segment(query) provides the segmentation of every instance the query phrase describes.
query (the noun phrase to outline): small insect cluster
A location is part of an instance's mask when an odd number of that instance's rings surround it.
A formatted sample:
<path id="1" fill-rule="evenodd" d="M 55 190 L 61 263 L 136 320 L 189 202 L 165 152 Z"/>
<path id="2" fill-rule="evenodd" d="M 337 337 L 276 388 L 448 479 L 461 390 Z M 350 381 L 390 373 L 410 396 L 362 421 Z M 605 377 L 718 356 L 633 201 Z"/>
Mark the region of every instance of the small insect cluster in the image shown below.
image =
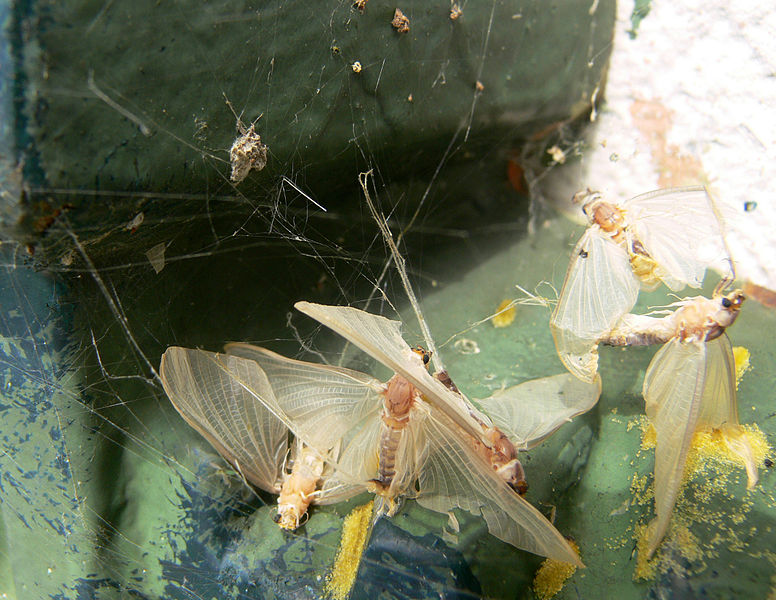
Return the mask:
<path id="1" fill-rule="evenodd" d="M 212 444 L 251 485 L 279 495 L 276 520 L 282 528 L 295 529 L 302 523 L 310 504 L 331 504 L 366 491 L 375 494 L 375 513 L 393 516 L 405 497 L 413 497 L 424 507 L 450 515 L 458 507 L 485 518 L 491 534 L 519 548 L 568 563 L 582 565 L 577 554 L 547 518 L 523 498 L 528 484 L 517 453 L 540 442 L 572 417 L 593 407 L 600 395 L 600 384 L 581 381 L 566 373 L 509 387 L 478 403 L 486 410 L 480 411 L 443 372 L 433 376 L 428 369 L 430 354 L 421 348 L 410 348 L 401 335 L 401 323 L 354 308 L 298 302 L 296 308 L 338 333 L 396 373 L 387 383 L 353 370 L 289 359 L 260 347 L 244 344 L 228 344 L 223 354 L 170 346 L 162 356 L 161 375 L 166 393 L 179 413 Z"/>
<path id="2" fill-rule="evenodd" d="M 599 399 L 598 345 L 664 344 L 650 365 L 643 384 L 647 415 L 657 431 L 655 478 L 656 518 L 648 551 L 653 552 L 666 531 L 693 431 L 702 427 L 725 428 L 733 433 L 738 426 L 733 355 L 725 330 L 735 321 L 745 296 L 738 290 L 726 293 L 724 279 L 712 298 L 687 298 L 668 307 L 662 316 L 630 314 L 641 287 L 651 289 L 663 282 L 673 290 L 701 285 L 706 269 L 732 266 L 711 198 L 703 187 L 653 192 L 616 205 L 589 191 L 577 197 L 591 224 L 577 245 L 550 326 L 559 355 L 570 372 L 524 382 L 473 403 L 451 380 L 444 368 L 429 372 L 430 352 L 409 346 L 401 335 L 401 323 L 354 308 L 298 302 L 294 307 L 334 331 L 393 371 L 387 383 L 351 369 L 289 359 L 264 348 L 240 343 L 227 345 L 224 354 L 170 346 L 161 359 L 161 379 L 174 408 L 252 485 L 278 495 L 277 524 L 291 530 L 303 524 L 311 504 L 334 504 L 366 491 L 374 495 L 376 515 L 396 515 L 404 498 L 414 498 L 421 506 L 454 517 L 452 510 L 461 509 L 484 519 L 491 534 L 515 547 L 573 565 L 582 565 L 578 554 L 554 525 L 525 498 L 528 487 L 519 452 L 539 444 L 570 419 L 591 409 Z M 748 469 L 751 486 L 756 482 L 756 468 Z"/>
<path id="3" fill-rule="evenodd" d="M 663 344 L 647 368 L 643 386 L 646 414 L 657 435 L 655 466 L 655 519 L 647 531 L 647 554 L 651 557 L 665 535 L 680 487 L 688 453 L 695 431 L 714 430 L 746 467 L 750 489 L 758 482 L 755 455 L 739 423 L 736 396 L 736 370 L 731 342 L 724 331 L 735 322 L 745 297 L 741 290 L 726 291 L 734 279 L 733 264 L 725 242 L 723 227 L 711 196 L 703 186 L 655 191 L 618 203 L 604 201 L 598 193 L 587 191 L 574 196 L 591 223 L 573 251 L 566 278 L 550 325 L 560 358 L 571 373 L 586 382 L 598 378 L 598 345 L 627 346 Z M 699 296 L 679 300 L 661 310 L 645 315 L 630 314 L 641 289 L 652 290 L 662 283 L 675 292 L 687 286 L 699 289 L 708 268 L 729 273 L 717 286 L 711 299 Z"/>

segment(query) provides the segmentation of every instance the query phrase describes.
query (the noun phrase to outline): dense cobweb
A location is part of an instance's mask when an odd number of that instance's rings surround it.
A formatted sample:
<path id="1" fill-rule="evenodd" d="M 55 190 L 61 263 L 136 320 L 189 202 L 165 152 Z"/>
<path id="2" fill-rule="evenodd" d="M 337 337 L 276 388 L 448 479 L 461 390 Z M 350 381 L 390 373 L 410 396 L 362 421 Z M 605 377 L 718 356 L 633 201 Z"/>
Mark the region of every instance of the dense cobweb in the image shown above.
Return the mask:
<path id="1" fill-rule="evenodd" d="M 318 88 L 300 87 L 286 114 L 273 109 L 274 55 L 264 53 L 267 41 L 246 31 L 244 60 L 253 65 L 238 84 L 222 82 L 218 62 L 192 24 L 187 33 L 202 67 L 194 76 L 209 82 L 201 103 L 220 107 L 219 123 L 230 122 L 230 132 L 211 136 L 214 125 L 196 116 L 182 123 L 166 118 L 149 90 L 146 105 L 117 88 L 108 71 L 93 67 L 67 91 L 104 106 L 104 118 L 139 137 L 183 148 L 197 159 L 192 167 L 207 184 L 199 192 L 52 188 L 43 182 L 28 189 L 34 198 L 63 197 L 65 205 L 36 226 L 44 240 L 34 247 L 22 242 L 3 244 L 3 391 L 9 405 L 4 428 L 2 490 L 8 536 L 28 536 L 27 548 L 46 547 L 46 557 L 14 575 L 18 592 L 66 598 L 131 592 L 140 597 L 201 598 L 259 598 L 293 592 L 300 597 L 316 595 L 333 560 L 343 515 L 356 504 L 314 510 L 308 523 L 294 535 L 280 532 L 271 520 L 273 497 L 252 491 L 174 411 L 161 389 L 158 368 L 163 349 L 175 345 L 219 351 L 227 341 L 247 341 L 290 356 L 369 369 L 372 365 L 354 351 L 343 359 L 342 344 L 292 309 L 295 300 L 358 306 L 397 319 L 408 301 L 383 237 L 365 202 L 358 176 L 371 170 L 366 185 L 403 254 L 421 302 L 527 231 L 527 200 L 507 180 L 511 134 L 503 130 L 472 158 L 467 143 L 476 122 L 481 86 L 472 84 L 465 110 L 445 117 L 455 123 L 445 138 L 424 149 L 422 162 L 413 148 L 406 149 L 408 177 L 385 154 L 382 135 L 366 125 L 346 90 L 341 97 L 352 119 L 338 125 L 354 132 L 334 170 L 335 184 L 314 178 L 327 169 L 327 159 L 308 157 L 309 129 L 291 127 L 335 78 L 321 67 Z M 392 571 L 396 594 L 439 593 L 480 594 L 478 581 L 458 551 L 437 552 L 444 525 L 408 502 L 410 513 L 395 526 L 384 522 L 362 570 L 362 590 Z M 251 172 L 241 184 L 230 180 L 229 146 L 252 125 L 269 147 L 267 171 Z M 445 326 L 446 352 L 452 351 L 451 337 L 497 310 L 493 304 Z M 468 49 L 481 73 L 489 49 L 493 11 L 476 47 Z M 66 198 L 89 203 L 93 221 L 84 222 Z M 553 163 L 542 158 L 525 175 L 528 185 Z M 406 320 L 407 341 L 422 342 L 417 322 Z M 561 127 L 556 140 L 574 151 L 572 137 Z M 503 274 L 508 284 L 535 285 L 516 274 Z M 504 562 L 521 554 L 498 544 Z M 400 550 L 413 557 L 411 566 L 394 561 Z M 446 63 L 441 63 L 435 85 L 444 85 Z M 362 68 L 379 75 L 382 65 L 364 62 Z M 349 57 L 342 57 L 339 69 L 355 71 Z M 590 46 L 588 59 L 593 60 L 605 49 Z M 283 139 L 283 160 L 272 150 Z M 325 27 L 319 42 L 332 45 Z M 90 27 L 99 27 L 102 13 L 96 13 Z M 324 21 L 335 15 L 312 15 Z"/>

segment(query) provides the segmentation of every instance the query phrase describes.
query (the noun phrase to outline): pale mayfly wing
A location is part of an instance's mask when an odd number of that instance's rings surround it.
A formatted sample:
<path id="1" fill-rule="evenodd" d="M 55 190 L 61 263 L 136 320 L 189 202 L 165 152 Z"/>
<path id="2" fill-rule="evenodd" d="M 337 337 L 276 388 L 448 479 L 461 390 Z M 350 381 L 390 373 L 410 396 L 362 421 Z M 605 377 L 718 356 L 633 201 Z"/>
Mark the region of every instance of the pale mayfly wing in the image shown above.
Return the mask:
<path id="1" fill-rule="evenodd" d="M 650 526 L 647 553 L 651 556 L 666 533 L 681 484 L 687 456 L 694 432 L 704 426 L 717 427 L 725 423 L 738 423 L 735 393 L 735 370 L 729 338 L 725 334 L 710 342 L 683 342 L 676 338 L 663 346 L 651 361 L 645 377 L 643 392 L 646 404 L 646 412 L 657 433 L 655 453 L 655 521 Z"/>
<path id="2" fill-rule="evenodd" d="M 269 411 L 267 400 L 257 401 L 255 396 L 268 397 L 272 392 L 266 376 L 259 366 L 252 362 L 221 354 L 170 346 L 163 354 L 160 369 L 162 384 L 173 405 L 190 426 L 196 430 L 240 473 L 253 485 L 268 492 L 279 493 L 282 480 L 282 467 L 288 448 L 288 431 L 284 424 Z"/>
<path id="3" fill-rule="evenodd" d="M 686 299 L 676 303 L 680 308 L 663 318 L 627 315 L 620 320 L 618 327 L 604 338 L 604 343 L 616 345 L 640 345 L 664 343 L 650 363 L 645 376 L 643 388 L 647 415 L 657 434 L 655 457 L 655 506 L 656 518 L 648 530 L 648 556 L 652 555 L 666 533 L 682 482 L 687 457 L 694 433 L 705 428 L 717 429 L 739 427 L 736 396 L 735 365 L 731 344 L 725 331 L 737 318 L 744 296 L 737 290 L 729 294 L 710 299 L 702 297 Z M 727 442 L 746 464 L 749 489 L 755 485 L 758 477 L 752 451 L 747 441 L 734 433 Z"/>
<path id="4" fill-rule="evenodd" d="M 598 400 L 601 392 L 601 379 L 597 376 L 592 384 L 584 382 L 568 373 L 556 375 L 527 381 L 511 387 L 497 391 L 491 396 L 485 399 L 478 399 L 478 403 L 499 429 L 509 436 L 519 449 L 527 450 L 539 444 L 572 418 L 590 410 Z"/>
<path id="5" fill-rule="evenodd" d="M 236 356 L 170 346 L 163 355 L 160 370 L 163 386 L 173 405 L 186 422 L 196 430 L 251 484 L 270 493 L 279 494 L 277 522 L 285 529 L 296 529 L 310 502 L 331 503 L 346 499 L 361 491 L 361 487 L 340 485 L 324 493 L 318 489 L 331 470 L 324 463 L 324 455 L 330 460 L 336 459 L 336 448 L 318 444 L 314 447 L 303 445 L 301 436 L 291 448 L 291 459 L 287 459 L 289 430 L 265 373 L 256 362 Z M 348 395 L 346 388 L 339 393 L 344 403 L 358 404 L 359 399 Z M 289 474 L 284 467 L 289 461 L 293 466 Z M 321 453 L 311 448 L 324 448 Z"/>
<path id="6" fill-rule="evenodd" d="M 328 327 L 395 372 L 403 376 L 422 392 L 428 402 L 434 405 L 471 436 L 488 443 L 484 436 L 483 425 L 490 425 L 489 419 L 479 411 L 459 393 L 454 392 L 438 379 L 432 376 L 401 335 L 401 323 L 351 307 L 322 305 L 302 301 L 295 304 L 297 309 Z"/>
<path id="7" fill-rule="evenodd" d="M 401 335 L 401 323 L 351 307 L 319 305 L 307 302 L 298 302 L 294 307 L 335 331 L 409 381 L 423 394 L 424 400 L 445 414 L 473 439 L 481 442 L 479 448 L 504 480 L 514 489 L 522 493 L 526 490 L 523 470 L 517 457 L 517 444 L 524 444 L 524 437 L 515 430 L 501 428 L 477 408 L 450 383 L 446 385 L 436 375 L 432 377 Z M 529 413 L 519 401 L 509 407 L 506 401 L 490 400 L 494 412 L 505 412 L 511 428 L 522 420 L 528 424 L 534 419 L 541 421 L 556 418 L 555 429 L 569 417 L 588 410 L 597 400 L 600 394 L 600 380 L 572 387 L 577 394 L 567 398 L 568 405 L 577 407 L 569 413 L 566 407 L 553 406 L 549 399 L 554 394 L 562 394 L 563 378 L 553 380 L 548 377 L 543 384 L 548 403 L 538 408 L 535 403 L 530 407 L 540 409 L 535 413 Z M 563 417 L 555 417 L 553 410 L 563 408 Z"/>
<path id="8" fill-rule="evenodd" d="M 556 308 L 551 317 L 550 325 L 560 358 L 570 372 L 585 381 L 592 381 L 597 371 L 598 359 L 597 340 L 615 325 L 618 319 L 634 307 L 640 287 L 653 288 L 661 281 L 676 292 L 685 286 L 700 287 L 707 267 L 726 272 L 730 270 L 730 258 L 725 244 L 723 227 L 712 199 L 704 187 L 688 187 L 653 191 L 620 203 L 604 202 L 597 194 L 590 194 L 583 207 L 590 220 L 590 225 L 574 249 Z"/>
<path id="9" fill-rule="evenodd" d="M 436 405 L 429 404 L 420 390 L 415 395 L 395 451 L 395 470 L 388 490 L 379 491 L 380 468 L 379 459 L 381 433 L 385 430 L 385 413 L 382 409 L 388 387 L 368 376 L 344 369 L 288 359 L 264 349 L 244 344 L 229 344 L 227 351 L 256 361 L 266 373 L 278 404 L 286 414 L 292 430 L 319 451 L 335 445 L 337 436 L 345 436 L 333 474 L 323 482 L 322 492 L 326 493 L 329 488 L 360 483 L 362 489 L 374 492 L 388 501 L 382 512 L 393 514 L 401 497 L 415 497 L 422 506 L 445 514 L 459 508 L 485 519 L 491 534 L 517 547 L 537 554 L 580 565 L 579 558 L 563 537 L 542 514 L 510 488 L 476 449 L 473 439 Z M 352 411 L 339 406 L 340 389 L 356 388 L 362 387 L 361 395 L 372 407 Z M 413 353 L 417 365 L 423 369 L 422 359 Z"/>
<path id="10" fill-rule="evenodd" d="M 357 486 L 359 492 L 364 491 L 366 482 L 372 478 L 377 467 L 381 398 L 387 386 L 373 377 L 347 368 L 311 363 L 288 358 L 263 348 L 243 343 L 229 343 L 225 348 L 228 354 L 250 360 L 260 366 L 271 382 L 273 397 L 293 433 L 311 447 L 317 449 L 339 448 L 334 467 L 334 472 L 323 482 L 322 495 L 329 497 L 337 496 L 341 488 L 349 494 L 351 486 Z"/>

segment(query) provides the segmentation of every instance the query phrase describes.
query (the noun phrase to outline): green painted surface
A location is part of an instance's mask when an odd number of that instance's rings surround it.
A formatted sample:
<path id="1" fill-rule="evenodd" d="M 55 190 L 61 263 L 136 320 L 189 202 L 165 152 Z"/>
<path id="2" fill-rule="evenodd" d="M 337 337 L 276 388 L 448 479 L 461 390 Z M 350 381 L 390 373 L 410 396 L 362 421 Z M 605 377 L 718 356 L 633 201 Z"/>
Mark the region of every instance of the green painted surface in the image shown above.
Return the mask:
<path id="1" fill-rule="evenodd" d="M 370 0 L 362 15 L 349 1 L 305 2 L 115 2 L 79 1 L 26 3 L 10 30 L 24 32 L 16 76 L 28 82 L 17 100 L 18 156 L 31 187 L 23 202 L 31 217 L 25 224 L 29 233 L 42 227 L 34 220 L 66 205 L 71 219 L 83 224 L 112 223 L 144 204 L 165 213 L 172 203 L 201 211 L 205 196 L 230 200 L 247 212 L 294 192 L 282 179 L 287 177 L 309 193 L 335 197 L 346 190 L 353 173 L 376 164 L 387 180 L 417 176 L 428 179 L 447 148 L 453 157 L 477 155 L 524 140 L 589 111 L 594 91 L 603 83 L 610 53 L 615 0 L 601 0 L 591 15 L 589 2 L 502 1 L 466 6 L 460 19 L 450 20 L 450 0 L 407 4 L 402 8 L 410 19 L 410 32 L 400 35 L 390 25 L 396 4 L 381 0 Z M 235 187 L 229 180 L 229 150 L 238 133 L 227 99 L 247 125 L 258 118 L 256 129 L 270 149 L 268 166 Z M 356 61 L 363 65 L 360 74 L 352 70 Z"/>
<path id="2" fill-rule="evenodd" d="M 25 12 L 35 34 L 23 62 L 37 78 L 24 106 L 35 143 L 24 149 L 41 178 L 29 172 L 31 219 L 69 201 L 74 205 L 52 222 L 35 257 L 49 272 L 31 271 L 20 247 L 4 249 L 0 430 L 0 592 L 11 598 L 228 598 L 317 597 L 336 550 L 343 516 L 364 497 L 341 506 L 315 508 L 308 523 L 296 534 L 281 533 L 271 519 L 274 497 L 251 494 L 174 411 L 153 376 L 163 349 L 173 344 L 217 350 L 228 340 L 244 340 L 317 361 L 298 341 L 338 362 L 341 343 L 301 315 L 287 316 L 295 300 L 363 305 L 385 264 L 385 249 L 363 207 L 356 176 L 366 165 L 377 166 L 377 198 L 396 231 L 408 228 L 402 245 L 439 349 L 457 385 L 474 398 L 526 379 L 562 372 L 547 326 L 548 309 L 522 306 L 512 327 L 468 326 L 493 313 L 500 302 L 547 279 L 559 289 L 578 229 L 550 215 L 536 214 L 537 234 L 526 236 L 528 205 L 506 182 L 505 167 L 517 140 L 573 113 L 604 73 L 613 14 L 612 3 L 599 3 L 598 21 L 585 17 L 590 3 L 492 4 L 483 13 L 466 4 L 461 21 L 449 23 L 446 4 L 407 6 L 412 32 L 403 38 L 386 26 L 394 7 L 370 0 L 364 16 L 339 2 L 313 14 L 306 3 L 290 5 L 291 25 L 271 7 L 50 3 Z M 634 502 L 632 478 L 651 474 L 652 454 L 640 449 L 641 381 L 653 349 L 604 349 L 601 358 L 604 393 L 598 406 L 526 456 L 530 500 L 579 543 L 587 567 L 568 582 L 561 598 L 766 597 L 772 586 L 774 531 L 773 472 L 763 467 L 758 489 L 746 493 L 743 472 L 719 473 L 693 481 L 685 510 L 715 514 L 713 523 L 690 526 L 710 556 L 689 561 L 668 550 L 674 568 L 651 580 L 634 582 L 634 528 L 651 518 L 651 504 L 642 492 Z M 357 597 L 368 597 L 388 577 L 395 597 L 481 594 L 496 598 L 531 597 L 530 582 L 540 560 L 491 538 L 480 520 L 463 516 L 457 545 L 443 537 L 444 519 L 408 501 L 390 524 L 380 524 L 357 583 Z M 741 421 L 758 423 L 772 442 L 776 428 L 770 406 L 774 381 L 773 313 L 749 301 L 730 334 L 734 344 L 750 348 L 753 366 L 740 385 Z M 248 122 L 263 112 L 258 128 L 271 151 L 270 165 L 235 190 L 225 179 L 235 120 L 223 103 L 223 91 Z M 283 175 L 300 182 L 329 212 L 321 213 L 281 184 Z M 405 305 L 398 279 L 391 269 L 381 286 L 396 307 Z M 483 83 L 469 141 L 461 144 L 478 77 Z M 166 264 L 157 275 L 144 253 L 163 242 Z M 151 136 L 95 94 L 95 88 L 143 122 Z M 350 365 L 388 376 L 351 349 L 346 356 Z M 408 343 L 419 343 L 418 329 L 404 309 Z M 667 302 L 665 292 L 645 297 L 638 308 Z M 479 354 L 462 354 L 460 339 L 476 343 Z M 374 301 L 369 309 L 396 316 L 385 302 Z M 357 76 L 349 66 L 355 58 L 365 67 Z M 126 227 L 142 211 L 142 225 Z"/>
<path id="3" fill-rule="evenodd" d="M 38 595 L 60 592 L 67 597 L 121 597 L 131 589 L 146 597 L 186 597 L 186 588 L 204 597 L 283 597 L 293 591 L 301 597 L 315 597 L 334 558 L 342 517 L 364 497 L 342 506 L 314 508 L 308 523 L 295 536 L 280 532 L 271 520 L 273 497 L 256 498 L 226 473 L 214 452 L 171 409 L 157 385 L 117 378 L 145 373 L 94 283 L 88 280 L 64 298 L 78 298 L 74 337 L 84 344 L 64 354 L 93 366 L 57 378 L 71 387 L 49 394 L 51 405 L 34 423 L 25 423 L 26 409 L 10 405 L 3 413 L 6 425 L 16 413 L 15 432 L 30 439 L 16 453 L 6 445 L 2 463 L 4 487 L 3 514 L 11 568 L 20 598 L 32 588 Z M 525 458 L 530 500 L 548 515 L 555 506 L 557 527 L 578 542 L 587 568 L 570 579 L 561 597 L 600 598 L 601 589 L 627 599 L 654 593 L 667 597 L 731 597 L 745 593 L 764 598 L 771 586 L 775 508 L 772 471 L 761 467 L 761 481 L 755 492 L 746 492 L 744 471 L 713 475 L 711 506 L 690 502 L 686 510 L 715 512 L 715 522 L 690 526 L 704 548 L 716 555 L 691 562 L 674 555 L 675 569 L 650 580 L 634 582 L 634 527 L 651 519 L 651 501 L 631 492 L 632 477 L 651 475 L 652 453 L 639 450 L 641 437 L 636 421 L 643 407 L 639 389 L 652 349 L 603 349 L 604 396 L 594 410 L 565 427 Z M 168 342 L 217 349 L 224 339 L 247 339 L 295 355 L 299 347 L 281 315 L 273 325 L 250 299 L 267 281 L 300 289 L 297 280 L 280 282 L 280 263 L 247 251 L 227 254 L 232 265 L 228 274 L 222 254 L 173 262 L 157 276 L 148 265 L 127 266 L 121 279 L 102 271 L 122 302 L 130 328 L 147 358 L 156 359 Z M 559 287 L 571 245 L 581 230 L 562 220 L 550 220 L 534 238 L 520 234 L 517 226 L 499 235 L 480 233 L 461 243 L 409 255 L 411 267 L 423 262 L 423 274 L 438 286 L 420 285 L 423 308 L 439 343 L 494 311 L 501 299 L 515 297 L 515 282 L 529 289 L 545 278 Z M 540 560 L 491 538 L 480 521 L 462 515 L 459 542 L 450 546 L 442 538 L 445 519 L 408 501 L 378 542 L 389 546 L 373 550 L 358 587 L 366 590 L 388 572 L 400 595 L 434 595 L 433 590 L 467 590 L 493 597 L 531 597 L 528 587 Z M 516 322 L 500 330 L 484 322 L 439 348 L 457 385 L 476 399 L 503 385 L 562 371 L 547 327 L 548 311 L 540 307 L 519 307 Z M 751 349 L 753 367 L 740 385 L 741 422 L 757 422 L 772 441 L 775 431 L 771 414 L 773 343 L 763 334 L 776 322 L 774 314 L 750 300 L 730 333 L 733 343 Z M 247 271 L 255 274 L 230 290 L 229 310 L 201 313 L 193 284 L 178 296 L 165 294 L 173 282 L 202 281 L 203 290 Z M 56 472 L 57 449 L 49 430 L 56 415 L 61 421 L 72 476 L 61 481 L 70 504 L 45 504 L 57 485 L 48 490 L 38 482 Z M 303 315 L 292 320 L 311 344 L 336 362 L 339 341 L 324 333 L 310 340 Z M 19 488 L 7 486 L 19 463 L 40 460 Z M 101 357 L 110 378 L 95 370 L 90 345 L 84 341 L 95 330 Z M 476 343 L 480 353 L 463 355 L 454 344 L 461 337 Z M 55 514 L 71 531 L 62 538 L 47 521 Z M 667 302 L 666 293 L 653 293 L 639 307 Z M 708 480 L 698 478 L 689 488 L 696 495 L 708 490 Z M 433 556 L 442 563 L 426 563 L 418 580 L 418 556 Z M 421 341 L 410 318 L 406 337 L 411 344 Z M 401 289 L 391 284 L 389 295 L 400 306 Z M 354 364 L 369 371 L 371 366 L 353 354 Z M 73 480 L 81 481 L 77 501 L 73 494 Z M 404 530 L 418 543 L 400 542 Z M 40 546 L 48 548 L 44 562 L 37 557 Z M 306 275 L 312 291 L 317 272 Z M 295 256 L 295 266 L 313 260 Z"/>

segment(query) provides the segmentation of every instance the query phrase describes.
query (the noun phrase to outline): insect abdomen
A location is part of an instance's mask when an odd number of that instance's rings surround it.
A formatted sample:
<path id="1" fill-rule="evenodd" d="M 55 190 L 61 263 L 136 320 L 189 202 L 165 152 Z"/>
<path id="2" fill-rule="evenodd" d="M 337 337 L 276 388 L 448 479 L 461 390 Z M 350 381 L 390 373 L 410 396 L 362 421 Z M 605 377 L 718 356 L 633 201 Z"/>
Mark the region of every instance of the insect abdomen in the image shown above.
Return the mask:
<path id="1" fill-rule="evenodd" d="M 631 268 L 634 274 L 644 285 L 650 288 L 657 287 L 661 280 L 661 276 L 658 263 L 649 255 L 638 253 L 630 253 L 630 262 Z"/>
<path id="2" fill-rule="evenodd" d="M 395 375 L 388 383 L 384 396 L 384 409 L 382 417 L 383 422 L 381 430 L 378 454 L 378 476 L 373 482 L 376 486 L 376 493 L 386 494 L 391 486 L 396 473 L 396 456 L 405 428 L 409 421 L 410 411 L 413 405 L 416 393 L 414 386 L 403 377 Z"/>
<path id="3" fill-rule="evenodd" d="M 278 512 L 275 520 L 281 528 L 293 530 L 299 527 L 299 522 L 306 512 L 312 500 L 322 473 L 324 464 L 322 459 L 316 451 L 308 447 L 301 447 L 295 459 L 291 472 L 283 483 L 278 500 Z"/>
<path id="4" fill-rule="evenodd" d="M 404 428 L 396 429 L 384 423 L 381 432 L 379 448 L 379 458 L 378 475 L 376 482 L 383 490 L 387 490 L 390 486 L 396 473 L 396 456 L 403 433 Z"/>

